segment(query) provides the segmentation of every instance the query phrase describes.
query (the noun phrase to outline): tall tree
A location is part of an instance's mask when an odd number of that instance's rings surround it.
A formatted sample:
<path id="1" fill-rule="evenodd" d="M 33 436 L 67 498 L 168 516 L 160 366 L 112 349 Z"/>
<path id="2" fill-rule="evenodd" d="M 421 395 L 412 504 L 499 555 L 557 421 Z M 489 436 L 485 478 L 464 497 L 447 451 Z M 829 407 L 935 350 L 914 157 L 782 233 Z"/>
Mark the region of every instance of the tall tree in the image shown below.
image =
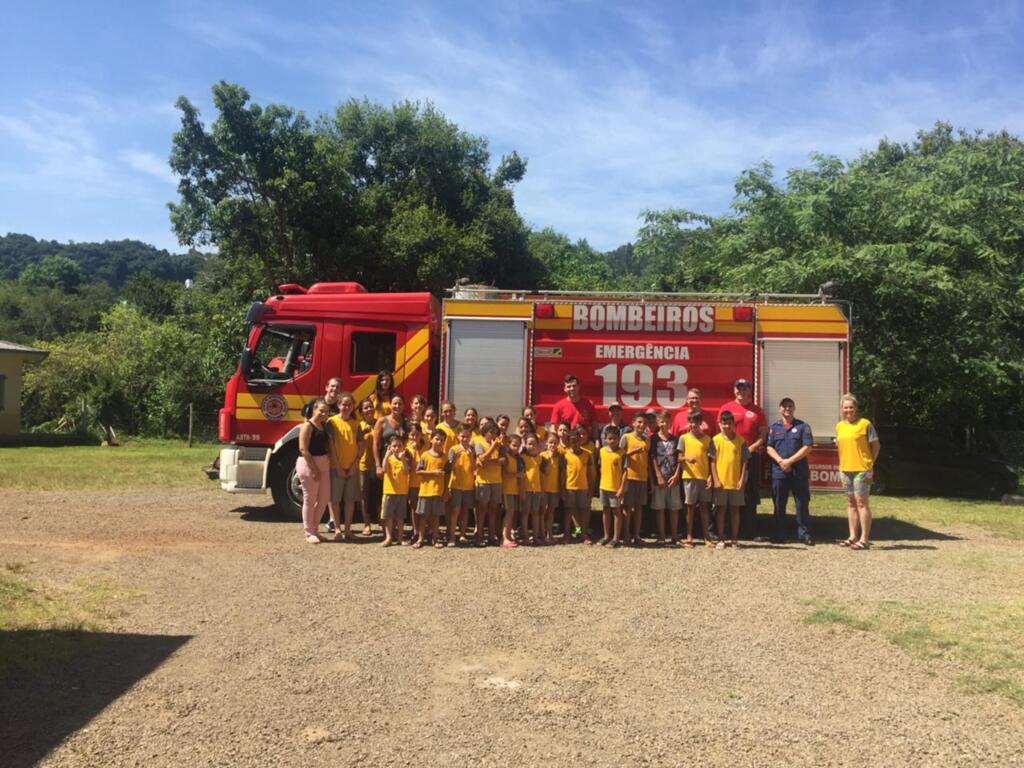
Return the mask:
<path id="1" fill-rule="evenodd" d="M 671 212 L 655 215 L 659 228 L 642 232 L 636 247 L 670 248 L 678 265 L 677 286 L 782 292 L 815 292 L 822 283 L 832 280 L 836 296 L 853 302 L 853 389 L 869 397 L 877 418 L 901 423 L 967 427 L 1024 421 L 1024 195 L 1024 142 L 1004 132 L 986 135 L 957 132 L 941 122 L 906 145 L 885 140 L 847 165 L 830 156 L 815 155 L 812 168 L 791 171 L 783 184 L 775 181 L 772 168 L 763 164 L 745 171 L 736 182 L 735 215 L 715 218 L 705 228 L 693 230 Z M 680 224 L 675 242 L 671 236 L 672 222 Z"/>
<path id="2" fill-rule="evenodd" d="M 511 187 L 525 174 L 525 162 L 515 153 L 503 158 L 492 174 L 486 139 L 463 132 L 429 104 L 402 102 L 390 107 L 352 100 L 314 121 L 284 105 L 253 105 L 245 88 L 221 82 L 212 89 L 218 115 L 208 131 L 194 106 L 182 97 L 177 102 L 182 114 L 181 129 L 174 135 L 171 167 L 180 175 L 179 202 L 170 205 L 172 226 L 182 244 L 212 244 L 233 265 L 257 259 L 264 288 L 286 281 L 357 280 L 376 290 L 442 290 L 463 275 L 482 282 L 532 284 L 539 275 L 527 249 L 527 230 L 515 210 Z"/>

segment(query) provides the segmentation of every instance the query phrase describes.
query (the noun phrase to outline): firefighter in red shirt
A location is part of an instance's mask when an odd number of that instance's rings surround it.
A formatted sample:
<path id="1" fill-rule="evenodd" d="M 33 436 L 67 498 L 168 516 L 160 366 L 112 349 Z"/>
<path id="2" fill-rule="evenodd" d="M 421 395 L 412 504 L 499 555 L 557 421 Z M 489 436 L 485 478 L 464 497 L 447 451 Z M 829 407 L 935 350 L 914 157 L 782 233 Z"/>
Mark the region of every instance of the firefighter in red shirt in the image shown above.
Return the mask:
<path id="1" fill-rule="evenodd" d="M 573 374 L 568 374 L 564 379 L 564 391 L 567 396 L 554 404 L 549 421 L 551 430 L 557 429 L 557 425 L 563 421 L 568 423 L 571 428 L 583 427 L 590 438 L 594 439 L 595 415 L 595 407 L 592 401 L 580 395 L 578 378 Z"/>
<path id="2" fill-rule="evenodd" d="M 688 390 L 686 397 L 686 405 L 677 412 L 672 421 L 670 432 L 677 437 L 689 432 L 689 413 L 694 412 L 703 412 L 702 403 L 702 393 L 699 388 L 693 387 Z M 710 436 L 714 434 L 714 424 L 713 426 L 706 417 L 701 420 L 701 430 L 702 434 Z"/>
<path id="3" fill-rule="evenodd" d="M 766 417 L 762 409 L 753 403 L 751 383 L 746 379 L 740 378 L 734 384 L 735 401 L 724 404 L 719 411 L 719 417 L 724 412 L 730 412 L 734 419 L 736 432 L 746 441 L 750 454 L 745 492 L 745 502 L 741 517 L 741 538 L 754 539 L 757 535 L 757 507 L 760 501 L 759 489 L 761 474 L 761 452 L 764 446 L 768 429 Z"/>

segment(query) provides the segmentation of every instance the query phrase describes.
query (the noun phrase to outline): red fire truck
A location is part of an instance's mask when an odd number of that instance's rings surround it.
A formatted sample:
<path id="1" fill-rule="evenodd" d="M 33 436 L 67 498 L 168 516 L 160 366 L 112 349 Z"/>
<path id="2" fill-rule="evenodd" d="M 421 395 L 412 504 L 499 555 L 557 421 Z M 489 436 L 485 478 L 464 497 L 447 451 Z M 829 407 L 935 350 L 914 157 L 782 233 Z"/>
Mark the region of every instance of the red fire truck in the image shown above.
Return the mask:
<path id="1" fill-rule="evenodd" d="M 323 393 L 327 380 L 337 376 L 358 401 L 372 393 L 379 370 L 393 370 L 396 389 L 409 399 L 415 393 L 453 401 L 461 408 L 475 406 L 482 415 L 515 414 L 531 403 L 545 424 L 554 403 L 563 397 L 563 378 L 570 372 L 579 378 L 582 393 L 600 407 L 617 400 L 629 412 L 651 408 L 674 411 L 683 406 L 689 386 L 702 389 L 704 408 L 713 412 L 733 397 L 733 381 L 747 377 L 771 421 L 781 397 L 794 397 L 799 417 L 811 424 L 817 442 L 810 457 L 813 488 L 827 489 L 840 487 L 833 439 L 840 395 L 847 389 L 849 371 L 850 307 L 821 295 L 525 292 L 465 285 L 452 289 L 443 303 L 428 293 L 370 294 L 358 283 L 318 283 L 307 289 L 297 285 L 280 285 L 278 293 L 252 306 L 247 314 L 250 330 L 238 370 L 229 381 L 219 419 L 219 438 L 230 445 L 220 452 L 220 477 L 223 490 L 238 493 L 264 493 L 269 488 L 280 511 L 294 515 L 301 509 L 301 492 L 294 473 L 302 406 Z"/>

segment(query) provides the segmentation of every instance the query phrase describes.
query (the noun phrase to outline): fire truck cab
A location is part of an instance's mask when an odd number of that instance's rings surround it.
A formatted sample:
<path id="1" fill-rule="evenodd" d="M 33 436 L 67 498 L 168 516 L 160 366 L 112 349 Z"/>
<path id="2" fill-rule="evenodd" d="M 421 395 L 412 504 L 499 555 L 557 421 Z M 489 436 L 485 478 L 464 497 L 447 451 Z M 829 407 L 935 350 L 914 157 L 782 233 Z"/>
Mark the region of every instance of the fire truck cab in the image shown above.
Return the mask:
<path id="1" fill-rule="evenodd" d="M 684 406 L 690 386 L 702 389 L 704 409 L 712 413 L 733 398 L 733 382 L 747 377 L 770 422 L 782 397 L 794 398 L 798 417 L 811 424 L 816 443 L 810 458 L 813 489 L 836 489 L 840 485 L 833 441 L 839 399 L 849 380 L 850 307 L 820 295 L 557 293 L 509 291 L 486 286 L 458 285 L 441 305 L 430 293 L 372 294 L 356 283 L 318 283 L 307 289 L 294 285 L 280 286 L 278 293 L 249 309 L 250 332 L 236 374 L 229 380 L 219 423 L 219 438 L 228 444 L 219 457 L 222 489 L 237 493 L 263 493 L 269 488 L 280 511 L 295 516 L 301 510 L 301 490 L 293 473 L 303 406 L 323 393 L 328 379 L 337 377 L 358 402 L 372 393 L 379 370 L 393 370 L 395 389 L 405 395 L 424 394 L 433 402 L 443 398 L 487 415 L 518 414 L 525 405 L 534 405 L 540 422 L 547 423 L 553 405 L 563 397 L 563 379 L 570 372 L 578 377 L 582 394 L 596 403 L 599 421 L 607 404 L 618 401 L 628 412 L 653 408 L 673 412 Z"/>

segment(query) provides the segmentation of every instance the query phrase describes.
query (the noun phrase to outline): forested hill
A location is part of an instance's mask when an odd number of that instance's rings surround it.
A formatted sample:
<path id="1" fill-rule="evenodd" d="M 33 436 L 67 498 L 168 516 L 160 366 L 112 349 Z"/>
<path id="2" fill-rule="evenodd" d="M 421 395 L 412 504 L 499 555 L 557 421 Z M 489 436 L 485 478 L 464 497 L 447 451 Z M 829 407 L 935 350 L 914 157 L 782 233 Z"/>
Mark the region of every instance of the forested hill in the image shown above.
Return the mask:
<path id="1" fill-rule="evenodd" d="M 64 243 L 48 240 L 39 240 L 29 235 L 12 233 L 0 237 L 0 280 L 17 280 L 28 266 L 37 265 L 49 256 L 61 256 L 77 263 L 84 283 L 102 281 L 118 291 L 133 274 L 146 273 L 161 280 L 180 281 L 195 277 L 204 262 L 204 255 L 195 251 L 184 254 L 173 254 L 137 240 L 108 241 L 101 243 Z"/>

